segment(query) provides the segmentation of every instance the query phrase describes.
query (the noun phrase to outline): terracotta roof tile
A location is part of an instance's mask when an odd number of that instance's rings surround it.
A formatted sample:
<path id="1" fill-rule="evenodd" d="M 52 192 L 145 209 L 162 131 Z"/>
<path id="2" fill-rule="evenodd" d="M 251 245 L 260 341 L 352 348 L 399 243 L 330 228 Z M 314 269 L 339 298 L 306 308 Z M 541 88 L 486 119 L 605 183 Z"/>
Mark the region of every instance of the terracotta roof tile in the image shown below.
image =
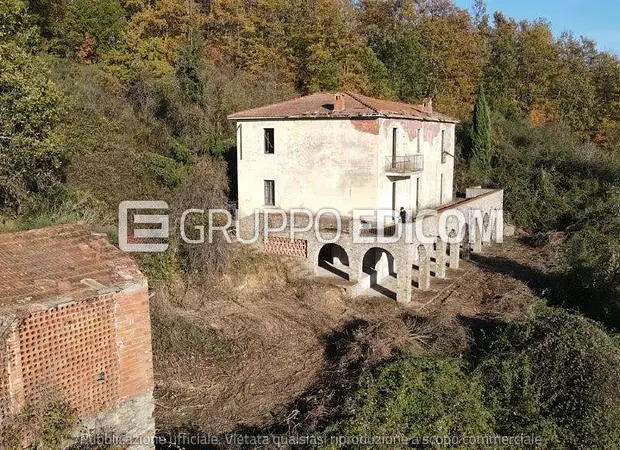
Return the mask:
<path id="1" fill-rule="evenodd" d="M 62 297 L 77 299 L 96 295 L 97 290 L 83 281 L 89 278 L 108 288 L 117 288 L 143 281 L 144 278 L 131 258 L 109 243 L 105 237 L 92 234 L 84 223 L 79 223 L 0 235 L 0 312 L 20 309 L 31 303 L 37 303 Z"/>
<path id="2" fill-rule="evenodd" d="M 278 118 L 300 119 L 307 118 L 351 118 L 356 117 L 375 118 L 380 117 L 403 118 L 422 120 L 446 122 L 457 122 L 457 120 L 436 112 L 429 110 L 422 106 L 374 98 L 352 93 L 343 93 L 345 108 L 340 111 L 334 110 L 334 99 L 335 93 L 321 92 L 274 104 L 238 112 L 229 116 L 229 120 L 267 119 Z"/>

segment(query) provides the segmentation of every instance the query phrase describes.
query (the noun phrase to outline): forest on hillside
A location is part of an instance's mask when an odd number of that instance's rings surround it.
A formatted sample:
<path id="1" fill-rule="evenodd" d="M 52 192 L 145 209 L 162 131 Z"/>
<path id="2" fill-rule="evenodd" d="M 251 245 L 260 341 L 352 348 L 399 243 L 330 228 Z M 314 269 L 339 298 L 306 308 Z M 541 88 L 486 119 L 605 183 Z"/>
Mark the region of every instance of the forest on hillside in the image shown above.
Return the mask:
<path id="1" fill-rule="evenodd" d="M 437 110 L 460 119 L 461 188 L 471 180 L 465 165 L 471 145 L 471 115 L 477 90 L 483 86 L 494 121 L 494 174 L 475 174 L 484 181 L 508 188 L 508 167 L 519 157 L 545 158 L 539 151 L 528 152 L 542 141 L 551 146 L 548 157 L 555 158 L 553 146 L 578 158 L 600 160 L 607 167 L 616 160 L 620 143 L 620 62 L 615 55 L 598 51 L 595 42 L 566 33 L 555 39 L 547 23 L 522 21 L 487 12 L 481 0 L 471 12 L 456 7 L 448 0 L 320 0 L 315 2 L 271 0 L 212 0 L 195 3 L 178 0 L 8 0 L 2 3 L 2 141 L 3 169 L 0 187 L 2 209 L 16 211 L 33 195 L 45 195 L 64 183 L 91 193 L 112 206 L 129 193 L 178 188 L 191 168 L 204 156 L 225 157 L 234 144 L 233 126 L 225 116 L 241 109 L 318 91 L 345 90 L 415 103 L 432 96 Z M 532 182 L 534 190 L 546 181 L 559 190 L 571 192 L 557 167 L 525 160 L 544 171 L 544 175 L 523 173 L 522 182 Z M 518 224 L 537 230 L 565 225 L 527 210 Z"/>
<path id="2" fill-rule="evenodd" d="M 568 256 L 578 284 L 617 294 L 618 272 L 616 237 L 620 156 L 620 60 L 615 55 L 598 51 L 594 41 L 565 34 L 555 39 L 547 23 L 520 21 L 495 13 L 490 15 L 480 1 L 471 12 L 456 7 L 448 0 L 409 1 L 361 0 L 281 1 L 214 0 L 194 3 L 177 0 L 29 0 L 7 0 L 1 4 L 2 27 L 0 31 L 0 204 L 7 230 L 81 217 L 101 226 L 110 225 L 116 204 L 129 198 L 198 199 L 211 208 L 225 204 L 231 183 L 226 183 L 226 162 L 234 152 L 234 125 L 225 118 L 234 111 L 320 90 L 347 90 L 414 103 L 430 95 L 439 111 L 459 117 L 456 179 L 459 190 L 474 183 L 504 188 L 510 220 L 530 232 L 569 231 Z M 472 113 L 477 92 L 484 91 L 492 125 L 492 149 L 482 170 L 473 164 Z M 166 276 L 167 262 L 155 261 L 156 276 Z M 205 188 L 192 194 L 187 190 L 198 183 Z"/>
<path id="3" fill-rule="evenodd" d="M 592 40 L 567 33 L 555 37 L 546 21 L 524 21 L 491 11 L 479 0 L 469 12 L 445 0 L 1 0 L 0 5 L 0 233 L 83 219 L 114 239 L 116 206 L 125 199 L 173 199 L 176 206 L 224 207 L 234 195 L 228 163 L 235 150 L 235 128 L 225 117 L 236 111 L 318 91 L 348 91 L 413 103 L 432 96 L 435 109 L 458 118 L 456 183 L 459 190 L 476 183 L 504 189 L 507 218 L 533 239 L 546 240 L 553 231 L 563 235 L 558 265 L 540 295 L 543 307 L 474 342 L 466 359 L 399 359 L 375 372 L 359 392 L 351 393 L 351 413 L 326 427 L 327 433 L 468 433 L 541 434 L 549 443 L 545 448 L 620 448 L 620 362 L 617 331 L 620 327 L 620 58 L 599 50 Z M 142 269 L 155 283 L 183 277 L 198 285 L 226 270 L 230 251 L 222 243 L 196 251 L 177 243 L 165 254 L 138 258 Z M 480 165 L 474 104 L 488 116 L 490 144 L 486 162 Z M 468 409 L 454 403 L 457 398 L 468 398 Z"/>

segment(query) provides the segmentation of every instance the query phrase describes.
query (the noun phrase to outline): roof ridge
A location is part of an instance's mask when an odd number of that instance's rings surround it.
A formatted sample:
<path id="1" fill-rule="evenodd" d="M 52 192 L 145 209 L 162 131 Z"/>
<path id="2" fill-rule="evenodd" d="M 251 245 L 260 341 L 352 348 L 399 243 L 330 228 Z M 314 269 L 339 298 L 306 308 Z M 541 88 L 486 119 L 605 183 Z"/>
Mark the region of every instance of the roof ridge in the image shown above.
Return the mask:
<path id="1" fill-rule="evenodd" d="M 229 117 L 235 115 L 239 113 L 257 110 L 262 109 L 267 107 L 280 106 L 289 103 L 297 101 L 316 94 L 315 92 L 310 94 L 300 95 L 296 95 L 292 98 L 279 100 L 274 103 L 269 104 L 265 105 L 254 106 L 238 112 L 230 114 Z"/>
<path id="2" fill-rule="evenodd" d="M 364 101 L 357 96 L 361 94 L 354 94 L 350 92 L 346 91 L 344 92 L 363 105 L 372 110 L 377 114 L 381 114 L 379 110 L 368 103 Z"/>
<path id="3" fill-rule="evenodd" d="M 270 105 L 259 106 L 231 114 L 227 118 L 234 121 L 253 120 L 286 119 L 339 118 L 351 117 L 376 118 L 404 118 L 457 123 L 456 119 L 449 118 L 438 113 L 425 110 L 419 105 L 391 100 L 370 97 L 363 94 L 342 89 L 338 91 L 332 91 L 318 92 L 279 101 Z M 342 111 L 335 112 L 331 106 L 335 99 L 334 95 L 340 95 L 349 100 Z"/>

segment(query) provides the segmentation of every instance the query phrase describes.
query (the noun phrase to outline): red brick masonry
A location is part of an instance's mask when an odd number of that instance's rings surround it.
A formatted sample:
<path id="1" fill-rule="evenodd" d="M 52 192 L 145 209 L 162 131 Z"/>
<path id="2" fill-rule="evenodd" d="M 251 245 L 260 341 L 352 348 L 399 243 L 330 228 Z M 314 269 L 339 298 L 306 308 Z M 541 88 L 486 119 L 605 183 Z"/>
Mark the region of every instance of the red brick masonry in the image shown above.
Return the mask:
<path id="1" fill-rule="evenodd" d="M 73 406 L 81 418 L 105 411 L 131 398 L 150 393 L 153 387 L 151 336 L 147 282 L 130 259 L 100 236 L 94 236 L 81 223 L 0 236 L 0 367 L 0 424 L 11 414 L 18 412 L 25 402 L 56 396 Z"/>
<path id="2" fill-rule="evenodd" d="M 286 256 L 293 256 L 307 258 L 307 240 L 293 240 L 285 238 L 272 236 L 265 241 L 265 248 L 267 253 Z"/>

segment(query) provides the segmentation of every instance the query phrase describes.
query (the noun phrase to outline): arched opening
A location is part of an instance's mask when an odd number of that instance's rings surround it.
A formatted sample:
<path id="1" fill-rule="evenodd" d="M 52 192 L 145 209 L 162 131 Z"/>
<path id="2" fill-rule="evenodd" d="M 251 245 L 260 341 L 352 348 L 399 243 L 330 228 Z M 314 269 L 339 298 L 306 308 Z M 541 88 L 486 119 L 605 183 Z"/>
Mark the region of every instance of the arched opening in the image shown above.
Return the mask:
<path id="1" fill-rule="evenodd" d="M 396 277 L 397 277 L 394 258 L 390 252 L 382 248 L 374 247 L 366 252 L 363 258 L 362 265 L 362 271 L 370 276 L 370 288 L 395 300 L 397 287 Z"/>
<path id="2" fill-rule="evenodd" d="M 394 258 L 390 252 L 384 249 L 376 247 L 373 247 L 366 252 L 363 259 L 363 272 L 369 274 L 374 271 L 380 273 L 380 276 L 389 276 L 396 277 Z"/>
<path id="3" fill-rule="evenodd" d="M 349 280 L 350 265 L 348 256 L 344 248 L 336 244 L 331 243 L 325 245 L 320 249 L 318 259 L 318 266 L 330 273 L 345 279 Z"/>

